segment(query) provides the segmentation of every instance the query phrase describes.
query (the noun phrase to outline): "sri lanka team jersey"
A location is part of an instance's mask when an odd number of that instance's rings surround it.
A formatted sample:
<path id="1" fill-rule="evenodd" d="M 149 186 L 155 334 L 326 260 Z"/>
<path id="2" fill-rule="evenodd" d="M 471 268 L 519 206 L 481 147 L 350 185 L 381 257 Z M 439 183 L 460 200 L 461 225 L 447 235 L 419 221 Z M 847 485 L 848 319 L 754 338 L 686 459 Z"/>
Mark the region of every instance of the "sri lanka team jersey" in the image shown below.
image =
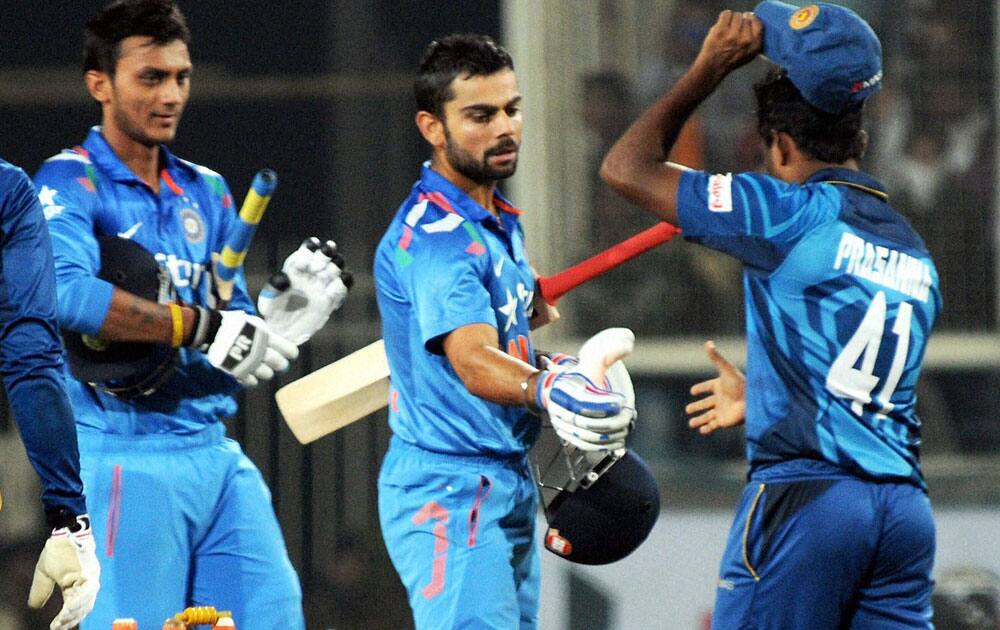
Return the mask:
<path id="1" fill-rule="evenodd" d="M 501 350 L 533 363 L 528 320 L 532 307 L 535 277 L 525 255 L 519 212 L 498 194 L 499 221 L 466 194 L 425 164 L 409 197 L 402 204 L 378 246 L 374 263 L 376 290 L 391 378 L 389 423 L 396 437 L 437 453 L 517 455 L 531 447 L 538 432 L 538 420 L 522 408 L 499 405 L 470 394 L 443 353 L 443 339 L 454 330 L 470 324 L 487 324 L 498 329 Z"/>
<path id="2" fill-rule="evenodd" d="M 178 159 L 161 146 L 163 165 L 158 196 L 120 160 L 95 126 L 80 147 L 63 151 L 45 162 L 35 177 L 35 185 L 49 226 L 55 260 L 59 322 L 63 328 L 93 335 L 101 328 L 111 301 L 112 285 L 96 277 L 100 264 L 96 235 L 103 234 L 129 238 L 145 247 L 169 273 L 179 298 L 186 303 L 212 307 L 211 252 L 221 252 L 228 229 L 236 214 L 231 194 L 223 178 L 209 169 Z M 127 403 L 74 379 L 67 378 L 70 397 L 80 425 L 107 432 L 123 434 L 192 433 L 237 411 L 232 394 L 240 388 L 234 379 L 210 365 L 202 352 L 181 348 L 181 363 L 171 378 L 154 393 Z M 241 271 L 238 275 L 230 308 L 254 311 Z"/>
<path id="3" fill-rule="evenodd" d="M 848 473 L 871 479 L 903 479 L 923 485 L 918 458 L 921 423 L 915 412 L 915 388 L 929 334 L 942 307 L 937 271 L 924 245 L 907 221 L 888 205 L 883 186 L 860 172 L 840 168 L 819 170 L 803 185 L 785 183 L 762 174 L 714 175 L 692 171 L 683 174 L 678 194 L 679 218 L 686 237 L 743 261 L 747 327 L 746 434 L 751 477 L 781 462 L 798 461 L 800 471 L 817 470 L 800 464 L 804 460 L 820 460 Z"/>

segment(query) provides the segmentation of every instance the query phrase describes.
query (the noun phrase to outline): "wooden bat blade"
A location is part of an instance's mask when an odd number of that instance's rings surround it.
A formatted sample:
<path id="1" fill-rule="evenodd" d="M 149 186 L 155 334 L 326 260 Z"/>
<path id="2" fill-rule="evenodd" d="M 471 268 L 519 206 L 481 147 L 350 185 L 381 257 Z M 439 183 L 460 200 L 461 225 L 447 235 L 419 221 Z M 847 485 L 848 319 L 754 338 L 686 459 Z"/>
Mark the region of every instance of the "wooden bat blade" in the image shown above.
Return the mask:
<path id="1" fill-rule="evenodd" d="M 384 343 L 381 339 L 357 351 L 286 385 L 279 389 L 276 394 L 277 404 L 289 427 L 300 443 L 307 444 L 338 429 L 385 407 L 388 401 L 389 389 L 389 368 L 384 348 Z"/>

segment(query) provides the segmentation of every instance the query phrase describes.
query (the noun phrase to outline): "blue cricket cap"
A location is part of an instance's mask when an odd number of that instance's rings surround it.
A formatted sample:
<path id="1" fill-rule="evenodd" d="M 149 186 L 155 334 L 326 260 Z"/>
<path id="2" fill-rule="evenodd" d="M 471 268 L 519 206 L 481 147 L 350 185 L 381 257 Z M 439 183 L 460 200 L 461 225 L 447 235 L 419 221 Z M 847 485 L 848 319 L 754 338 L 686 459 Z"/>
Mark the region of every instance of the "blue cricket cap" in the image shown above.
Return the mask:
<path id="1" fill-rule="evenodd" d="M 786 70 L 789 78 L 809 103 L 828 113 L 838 114 L 863 101 L 880 89 L 882 77 L 882 51 L 879 39 L 869 25 L 853 11 L 841 6 L 825 3 L 812 4 L 801 8 L 774 0 L 765 0 L 755 8 L 754 13 L 763 24 L 763 52 L 766 57 Z"/>

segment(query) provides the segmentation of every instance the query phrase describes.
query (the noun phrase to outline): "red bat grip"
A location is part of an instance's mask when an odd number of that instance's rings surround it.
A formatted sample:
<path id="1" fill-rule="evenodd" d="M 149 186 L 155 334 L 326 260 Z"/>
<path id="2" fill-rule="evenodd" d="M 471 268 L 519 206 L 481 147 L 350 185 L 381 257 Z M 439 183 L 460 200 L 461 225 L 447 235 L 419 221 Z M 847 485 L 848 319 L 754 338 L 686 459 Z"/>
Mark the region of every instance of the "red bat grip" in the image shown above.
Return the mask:
<path id="1" fill-rule="evenodd" d="M 576 287 L 595 278 L 637 256 L 672 239 L 675 234 L 679 233 L 680 229 L 668 223 L 663 222 L 645 230 L 587 259 L 551 276 L 539 277 L 538 283 L 542 296 L 548 304 L 553 305 L 566 293 Z"/>

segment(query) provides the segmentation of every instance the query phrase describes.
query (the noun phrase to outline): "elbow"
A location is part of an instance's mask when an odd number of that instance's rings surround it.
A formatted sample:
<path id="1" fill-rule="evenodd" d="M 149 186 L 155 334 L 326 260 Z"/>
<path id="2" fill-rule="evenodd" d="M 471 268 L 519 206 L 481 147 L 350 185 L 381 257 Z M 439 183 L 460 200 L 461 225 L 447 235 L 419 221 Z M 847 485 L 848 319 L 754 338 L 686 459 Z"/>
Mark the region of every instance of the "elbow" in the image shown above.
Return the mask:
<path id="1" fill-rule="evenodd" d="M 623 160 L 613 151 L 606 155 L 600 167 L 599 174 L 601 180 L 614 190 L 621 191 L 626 187 L 628 174 L 631 170 L 623 164 Z"/>

